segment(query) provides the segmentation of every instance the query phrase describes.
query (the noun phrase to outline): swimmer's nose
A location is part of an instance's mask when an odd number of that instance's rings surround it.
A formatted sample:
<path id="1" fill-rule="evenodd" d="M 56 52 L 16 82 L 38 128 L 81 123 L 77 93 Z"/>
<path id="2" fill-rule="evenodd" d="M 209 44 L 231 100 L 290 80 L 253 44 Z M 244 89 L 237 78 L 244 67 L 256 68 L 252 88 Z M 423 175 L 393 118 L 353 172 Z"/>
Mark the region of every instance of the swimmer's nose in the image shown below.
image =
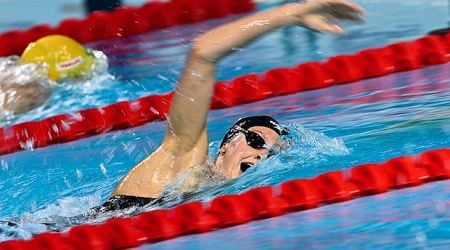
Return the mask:
<path id="1" fill-rule="evenodd" d="M 257 161 L 259 161 L 263 159 L 265 157 L 261 154 L 258 154 L 254 156 L 254 159 Z"/>
<path id="2" fill-rule="evenodd" d="M 266 156 L 266 155 L 262 153 L 257 153 L 259 154 L 256 154 L 250 157 L 245 159 L 246 160 L 242 160 L 244 161 L 251 164 L 257 164 L 257 163 L 267 157 Z"/>
<path id="3" fill-rule="evenodd" d="M 260 152 L 255 155 L 254 155 L 253 159 L 255 159 L 255 161 L 260 161 L 265 159 L 269 157 L 270 157 L 270 153 L 269 150 L 263 149 L 265 150 L 260 150 Z"/>

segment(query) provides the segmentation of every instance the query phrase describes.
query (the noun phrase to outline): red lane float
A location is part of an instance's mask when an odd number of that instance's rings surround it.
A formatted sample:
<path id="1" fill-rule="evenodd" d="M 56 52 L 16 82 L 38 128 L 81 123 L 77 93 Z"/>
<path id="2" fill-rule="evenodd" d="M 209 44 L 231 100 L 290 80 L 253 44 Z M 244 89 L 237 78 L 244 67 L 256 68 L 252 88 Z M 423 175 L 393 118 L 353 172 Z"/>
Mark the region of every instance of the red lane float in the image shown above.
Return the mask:
<path id="1" fill-rule="evenodd" d="M 92 13 L 84 19 L 71 18 L 64 20 L 56 27 L 52 27 L 48 25 L 37 25 L 27 30 L 14 30 L 0 34 L 0 56 L 7 56 L 15 54 L 20 55 L 29 43 L 48 35 L 55 34 L 61 34 L 71 37 L 81 43 L 107 39 L 111 39 L 139 34 L 163 28 L 184 24 L 202 21 L 207 19 L 218 18 L 233 14 L 247 12 L 255 9 L 255 3 L 251 0 L 173 0 L 164 2 L 152 1 L 147 3 L 140 7 L 136 7 L 126 6 L 117 8 L 111 12 L 101 11 L 97 11 Z"/>
<path id="2" fill-rule="evenodd" d="M 121 249 L 135 247 L 145 244 L 167 240 L 183 235 L 206 232 L 241 224 L 254 220 L 277 216 L 291 212 L 304 210 L 327 204 L 346 201 L 360 197 L 381 193 L 396 189 L 419 185 L 432 181 L 450 179 L 450 149 L 437 149 L 428 151 L 416 156 L 409 156 L 394 158 L 383 163 L 359 165 L 346 170 L 325 173 L 310 179 L 300 179 L 288 181 L 279 185 L 254 188 L 241 194 L 225 195 L 217 197 L 209 202 L 190 202 L 168 209 L 145 212 L 131 218 L 113 218 L 99 225 L 82 225 L 71 228 L 68 232 L 60 233 L 43 233 L 35 236 L 29 240 L 13 240 L 0 243 L 0 249 L 112 249 Z"/>
<path id="3" fill-rule="evenodd" d="M 413 41 L 396 43 L 382 48 L 367 49 L 352 55 L 338 55 L 330 58 L 324 62 L 310 62 L 301 64 L 291 68 L 276 68 L 260 74 L 243 75 L 229 81 L 216 82 L 215 93 L 210 106 L 214 109 L 225 108 L 277 96 L 326 87 L 337 84 L 342 84 L 401 71 L 411 70 L 436 64 L 446 63 L 450 61 L 450 35 L 442 36 L 433 35 L 420 38 Z M 103 107 L 83 110 L 72 114 L 65 114 L 47 118 L 41 121 L 23 123 L 0 129 L 0 155 L 31 148 L 43 147 L 47 145 L 66 142 L 115 130 L 135 127 L 151 121 L 166 119 L 173 92 L 168 94 L 147 96 L 131 101 L 123 101 Z M 44 26 L 37 30 L 49 31 Z M 240 10 L 236 6 L 232 8 Z M 379 191 L 376 187 L 374 192 Z M 13 32 L 9 35 L 15 36 Z M 127 11 L 121 9 L 117 11 Z"/>

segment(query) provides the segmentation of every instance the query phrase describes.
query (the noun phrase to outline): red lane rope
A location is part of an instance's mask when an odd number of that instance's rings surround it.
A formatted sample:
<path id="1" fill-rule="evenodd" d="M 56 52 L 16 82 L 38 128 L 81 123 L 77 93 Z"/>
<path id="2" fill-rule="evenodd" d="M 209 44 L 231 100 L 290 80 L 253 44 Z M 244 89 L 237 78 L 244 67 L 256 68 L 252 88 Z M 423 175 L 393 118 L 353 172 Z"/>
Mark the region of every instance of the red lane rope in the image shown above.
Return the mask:
<path id="1" fill-rule="evenodd" d="M 446 179 L 450 179 L 450 149 L 438 149 L 425 152 L 415 156 L 407 156 L 394 158 L 382 163 L 365 164 L 356 166 L 344 171 L 333 171 L 321 174 L 311 179 L 298 179 L 285 182 L 279 185 L 254 188 L 241 194 L 219 196 L 208 202 L 190 202 L 172 208 L 145 212 L 133 217 L 125 218 L 114 218 L 98 225 L 83 225 L 72 227 L 68 232 L 60 233 L 51 232 L 39 234 L 28 240 L 14 240 L 0 243 L 0 249 L 116 249 L 130 248 L 145 244 L 167 240 L 184 235 L 207 232 L 246 223 L 253 220 L 257 220 L 281 215 L 292 212 L 315 208 L 322 205 L 346 201 L 360 197 L 382 193 L 396 189 L 420 185 L 428 182 Z"/>
<path id="2" fill-rule="evenodd" d="M 140 7 L 134 7 L 128 6 L 120 7 L 111 12 L 101 11 L 97 11 L 82 19 L 77 19 L 73 18 L 64 20 L 56 27 L 52 27 L 46 24 L 38 25 L 26 30 L 13 30 L 0 34 L 0 56 L 7 56 L 15 54 L 21 54 L 28 44 L 42 37 L 53 34 L 60 34 L 68 36 L 82 43 L 94 41 L 98 40 L 111 39 L 135 35 L 158 29 L 216 18 L 220 18 L 232 14 L 247 12 L 255 9 L 255 3 L 251 0 L 173 0 L 169 2 L 159 2 L 155 1 L 149 2 Z"/>
<path id="3" fill-rule="evenodd" d="M 389 45 L 381 48 L 367 49 L 352 55 L 337 55 L 323 62 L 313 62 L 305 63 L 289 68 L 276 68 L 260 74 L 254 74 L 244 75 L 228 81 L 217 82 L 215 86 L 215 93 L 212 101 L 211 108 L 216 109 L 229 107 L 277 96 L 303 91 L 327 87 L 385 75 L 395 72 L 411 70 L 438 64 L 450 62 L 450 32 L 446 36 L 430 35 L 408 42 L 401 42 Z M 156 120 L 165 120 L 168 112 L 172 93 L 146 96 L 132 101 L 123 101 L 103 107 L 87 109 L 71 114 L 66 114 L 50 117 L 40 121 L 27 122 L 0 129 L 0 155 L 11 153 L 25 149 L 42 147 L 53 144 L 62 143 L 107 132 L 134 127 Z"/>

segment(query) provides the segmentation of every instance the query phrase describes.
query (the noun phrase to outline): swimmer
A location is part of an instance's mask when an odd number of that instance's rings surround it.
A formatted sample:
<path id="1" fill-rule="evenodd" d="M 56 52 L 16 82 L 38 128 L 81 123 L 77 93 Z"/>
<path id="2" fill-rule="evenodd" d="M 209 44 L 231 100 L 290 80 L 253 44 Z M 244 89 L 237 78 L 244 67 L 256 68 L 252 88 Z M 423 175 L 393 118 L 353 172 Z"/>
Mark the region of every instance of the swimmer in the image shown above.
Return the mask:
<path id="1" fill-rule="evenodd" d="M 194 39 L 183 73 L 173 96 L 168 119 L 168 128 L 161 144 L 154 152 L 132 169 L 122 178 L 106 203 L 90 211 L 94 213 L 143 205 L 157 201 L 161 198 L 165 189 L 185 172 L 206 166 L 212 175 L 219 175 L 227 179 L 236 178 L 263 159 L 269 157 L 270 149 L 279 140 L 280 136 L 289 133 L 274 118 L 267 116 L 256 116 L 244 118 L 237 121 L 226 134 L 222 142 L 217 156 L 213 162 L 208 163 L 208 138 L 206 121 L 214 88 L 216 65 L 221 59 L 259 37 L 278 28 L 290 25 L 298 25 L 314 31 L 339 34 L 345 32 L 336 22 L 342 20 L 361 21 L 362 8 L 355 4 L 345 0 L 316 0 L 284 5 L 240 19 L 216 28 Z M 183 192 L 189 192 L 200 180 L 194 178 Z"/>
<path id="2" fill-rule="evenodd" d="M 41 65 L 33 64 L 21 64 L 19 56 L 9 56 L 11 57 L 0 58 L 0 121 L 4 118 L 29 111 L 41 105 L 49 98 L 51 91 L 51 86 L 48 80 L 45 69 Z"/>
<path id="3" fill-rule="evenodd" d="M 87 50 L 80 44 L 74 40 L 68 37 L 60 35 L 49 35 L 29 44 L 20 57 L 14 56 L 0 58 L 0 117 L 10 115 L 14 115 L 26 112 L 42 105 L 50 97 L 52 85 L 68 79 L 82 79 L 89 78 L 98 68 L 105 67 L 97 65 L 102 61 L 106 62 L 106 56 L 100 52 Z"/>

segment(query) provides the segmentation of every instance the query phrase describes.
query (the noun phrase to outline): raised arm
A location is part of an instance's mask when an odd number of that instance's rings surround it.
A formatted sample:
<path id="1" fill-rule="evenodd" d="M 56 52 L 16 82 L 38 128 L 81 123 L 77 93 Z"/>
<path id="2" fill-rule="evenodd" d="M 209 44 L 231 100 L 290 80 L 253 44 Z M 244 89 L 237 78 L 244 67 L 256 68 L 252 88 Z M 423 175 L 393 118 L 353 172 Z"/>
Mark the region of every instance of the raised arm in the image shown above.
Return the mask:
<path id="1" fill-rule="evenodd" d="M 206 121 L 214 88 L 216 64 L 221 59 L 230 53 L 235 49 L 243 46 L 263 34 L 289 23 L 289 19 L 281 16 L 288 11 L 289 6 L 284 6 L 255 14 L 221 26 L 210 31 L 198 37 L 193 41 L 192 48 L 188 56 L 185 68 L 173 98 L 168 121 L 169 127 L 165 138 L 164 143 L 174 143 L 177 150 L 188 151 L 202 143 L 207 149 L 206 130 Z"/>
<path id="2" fill-rule="evenodd" d="M 335 22 L 341 19 L 360 21 L 362 10 L 358 5 L 342 0 L 318 0 L 306 3 L 285 5 L 249 16 L 221 26 L 206 33 L 195 39 L 183 73 L 174 95 L 169 117 L 170 126 L 165 138 L 165 142 L 175 142 L 178 150 L 187 151 L 198 145 L 200 139 L 206 139 L 205 132 L 207 115 L 214 88 L 216 63 L 237 48 L 244 46 L 253 40 L 279 27 L 290 25 L 299 25 L 319 32 L 342 33 L 343 31 Z"/>
<path id="3" fill-rule="evenodd" d="M 342 29 L 333 21 L 344 19 L 356 21 L 360 19 L 361 7 L 344 0 L 317 0 L 299 4 L 289 4 L 255 14 L 218 27 L 198 37 L 194 41 L 179 83 L 175 91 L 171 105 L 168 120 L 169 127 L 161 145 L 155 152 L 130 171 L 121 181 L 112 195 L 129 195 L 151 197 L 159 196 L 167 182 L 172 181 L 180 170 L 204 163 L 207 157 L 208 146 L 206 126 L 206 121 L 214 88 L 216 63 L 237 48 L 242 47 L 253 40 L 279 27 L 290 25 L 298 25 L 321 32 L 342 33 Z"/>

